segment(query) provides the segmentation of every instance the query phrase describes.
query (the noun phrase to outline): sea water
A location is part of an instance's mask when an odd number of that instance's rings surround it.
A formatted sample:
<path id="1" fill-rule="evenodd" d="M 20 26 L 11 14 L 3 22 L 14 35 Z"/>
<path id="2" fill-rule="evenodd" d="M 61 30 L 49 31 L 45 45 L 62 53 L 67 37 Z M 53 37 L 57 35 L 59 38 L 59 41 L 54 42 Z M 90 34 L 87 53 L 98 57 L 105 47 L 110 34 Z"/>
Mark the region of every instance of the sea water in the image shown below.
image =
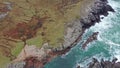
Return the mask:
<path id="1" fill-rule="evenodd" d="M 70 52 L 69 52 L 65 55 L 59 56 L 56 58 L 52 60 L 52 61 L 45 65 L 45 68 L 76 68 L 76 65 L 86 66 L 91 60 L 93 58 L 97 58 L 99 61 L 102 57 L 103 58 L 106 60 L 113 60 L 111 59 L 115 57 L 119 59 L 117 60 L 120 61 L 120 0 L 108 0 L 110 5 L 114 8 L 116 12 L 115 13 L 111 13 L 106 17 L 103 19 L 102 19 L 100 23 L 96 23 L 96 25 L 91 27 L 91 28 L 86 30 L 86 31 L 82 37 L 82 40 L 73 48 L 72 48 Z M 84 50 L 80 47 L 82 46 L 82 42 L 83 42 L 91 35 L 92 35 L 93 32 L 99 32 L 98 38 L 99 39 L 93 42 L 89 43 L 85 50 Z"/>

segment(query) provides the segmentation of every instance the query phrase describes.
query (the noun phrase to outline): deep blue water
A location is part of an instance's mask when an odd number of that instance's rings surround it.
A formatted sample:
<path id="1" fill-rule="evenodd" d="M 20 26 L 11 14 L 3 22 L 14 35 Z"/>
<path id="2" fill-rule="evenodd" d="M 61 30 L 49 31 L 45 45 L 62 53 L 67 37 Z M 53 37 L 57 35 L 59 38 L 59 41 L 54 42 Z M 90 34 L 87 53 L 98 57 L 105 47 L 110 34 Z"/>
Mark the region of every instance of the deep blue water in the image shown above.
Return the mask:
<path id="1" fill-rule="evenodd" d="M 110 5 L 114 8 L 116 12 L 114 13 L 110 13 L 110 15 L 102 20 L 102 22 L 98 23 L 94 26 L 87 30 L 83 36 L 83 37 L 82 41 L 80 41 L 78 45 L 77 45 L 73 48 L 72 48 L 70 52 L 65 55 L 61 56 L 58 57 L 52 60 L 52 61 L 45 65 L 45 68 L 75 68 L 76 66 L 76 65 L 80 64 L 82 67 L 82 65 L 84 66 L 88 63 L 89 63 L 92 58 L 94 57 L 99 59 L 99 61 L 102 57 L 103 58 L 107 60 L 111 60 L 112 58 L 117 57 L 119 60 L 117 61 L 120 61 L 120 4 L 120 0 L 108 0 Z M 81 42 L 85 40 L 86 40 L 87 37 L 93 33 L 94 32 L 100 32 L 98 36 L 98 40 L 95 41 L 87 45 L 89 46 L 85 49 L 87 50 L 82 50 L 81 47 L 82 42 L 81 44 Z"/>

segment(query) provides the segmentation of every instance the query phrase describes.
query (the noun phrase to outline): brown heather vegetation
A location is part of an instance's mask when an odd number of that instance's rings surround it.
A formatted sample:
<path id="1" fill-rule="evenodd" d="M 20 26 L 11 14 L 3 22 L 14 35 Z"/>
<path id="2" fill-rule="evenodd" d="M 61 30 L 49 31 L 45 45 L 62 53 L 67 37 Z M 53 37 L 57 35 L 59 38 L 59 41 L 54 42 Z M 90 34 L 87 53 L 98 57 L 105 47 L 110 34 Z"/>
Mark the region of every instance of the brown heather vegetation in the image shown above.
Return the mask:
<path id="1" fill-rule="evenodd" d="M 26 45 L 26 41 L 27 39 L 31 39 L 31 38 L 36 36 L 37 31 L 41 26 L 42 28 L 43 20 L 46 19 L 47 19 L 47 17 L 39 19 L 40 18 L 32 17 L 33 18 L 29 21 L 31 22 L 25 23 L 27 22 L 24 22 L 16 24 L 16 26 L 15 27 L 8 30 L 9 31 L 4 31 L 3 33 L 5 37 L 11 37 L 9 38 L 20 40 L 24 42 L 24 45 Z"/>
<path id="2" fill-rule="evenodd" d="M 4 58 L 4 57 L 8 57 L 12 59 L 14 59 L 21 51 L 21 50 L 25 44 L 31 45 L 35 45 L 38 47 L 43 47 L 41 46 L 45 43 L 50 43 L 48 44 L 52 46 L 50 47 L 57 47 L 59 43 L 63 43 L 64 42 L 65 24 L 70 21 L 75 19 L 81 15 L 79 14 L 80 8 L 80 4 L 82 0 L 0 0 L 0 15 L 3 14 L 7 13 L 6 17 L 0 18 L 0 66 L 3 62 L 2 60 L 7 61 L 3 63 L 6 63 L 9 59 Z M 9 5 L 13 8 L 12 9 L 8 9 L 8 4 L 5 3 L 7 2 L 12 3 Z M 24 41 L 24 45 L 23 43 Z"/>

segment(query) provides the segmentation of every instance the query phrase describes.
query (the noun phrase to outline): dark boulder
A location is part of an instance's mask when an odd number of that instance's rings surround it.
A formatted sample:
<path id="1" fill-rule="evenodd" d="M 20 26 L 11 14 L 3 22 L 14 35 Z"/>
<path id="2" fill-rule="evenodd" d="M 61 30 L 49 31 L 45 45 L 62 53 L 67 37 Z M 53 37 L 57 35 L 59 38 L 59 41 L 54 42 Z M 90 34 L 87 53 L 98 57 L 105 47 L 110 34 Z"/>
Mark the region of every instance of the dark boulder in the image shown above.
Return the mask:
<path id="1" fill-rule="evenodd" d="M 91 63 L 90 61 L 88 68 L 100 68 L 101 67 L 100 64 L 97 59 L 93 58 L 92 61 Z"/>
<path id="2" fill-rule="evenodd" d="M 109 11 L 114 12 L 115 12 L 113 8 L 109 5 L 108 6 L 107 0 L 97 0 L 94 5 L 89 12 L 88 16 L 86 18 L 82 18 L 80 21 L 82 24 L 82 28 L 89 28 L 95 24 L 96 22 L 100 22 L 101 20 L 100 15 L 108 16 L 109 12 L 108 14 Z"/>
<path id="3" fill-rule="evenodd" d="M 101 61 L 96 60 L 98 59 L 93 58 L 92 63 L 91 61 L 88 65 L 88 68 L 120 68 L 120 62 L 116 62 L 117 60 L 117 58 L 115 58 L 111 61 L 107 60 L 108 61 L 104 61 L 102 58 Z"/>
<path id="4" fill-rule="evenodd" d="M 105 9 L 108 11 L 115 12 L 115 10 L 109 5 L 105 5 Z"/>
<path id="5" fill-rule="evenodd" d="M 120 68 L 120 62 L 118 62 L 114 64 L 114 68 Z"/>
<path id="6" fill-rule="evenodd" d="M 106 0 L 100 0 L 100 1 L 108 3 L 108 1 Z"/>
<path id="7" fill-rule="evenodd" d="M 105 61 L 104 64 L 104 68 L 114 68 L 111 66 L 113 66 L 111 61 Z"/>

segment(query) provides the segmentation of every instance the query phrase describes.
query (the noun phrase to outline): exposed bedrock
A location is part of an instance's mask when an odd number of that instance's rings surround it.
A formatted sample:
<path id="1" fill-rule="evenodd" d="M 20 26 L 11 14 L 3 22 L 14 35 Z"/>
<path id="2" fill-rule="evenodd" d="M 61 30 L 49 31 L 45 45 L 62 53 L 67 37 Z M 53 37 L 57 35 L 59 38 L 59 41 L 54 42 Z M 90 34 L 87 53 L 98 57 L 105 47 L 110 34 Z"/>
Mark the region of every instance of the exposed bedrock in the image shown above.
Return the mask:
<path id="1" fill-rule="evenodd" d="M 76 67 L 79 68 L 120 68 L 120 62 L 117 62 L 117 58 L 114 58 L 112 61 L 101 59 L 101 61 L 100 61 L 95 58 L 94 57 L 90 63 L 89 63 L 84 67 L 80 67 L 80 65 Z"/>
<path id="2" fill-rule="evenodd" d="M 116 62 L 117 60 L 117 58 L 115 58 L 111 61 L 101 59 L 101 61 L 96 60 L 98 59 L 93 58 L 93 61 L 88 64 L 88 68 L 120 68 L 120 62 Z"/>
<path id="3" fill-rule="evenodd" d="M 66 27 L 66 33 L 64 37 L 64 43 L 60 43 L 60 46 L 56 48 L 50 48 L 52 49 L 51 53 L 47 54 L 48 55 L 44 58 L 40 58 L 44 60 L 45 58 L 45 62 L 40 61 L 36 60 L 36 57 L 34 57 L 31 59 L 26 59 L 24 62 L 26 63 L 25 66 L 22 64 L 18 66 L 21 66 L 26 68 L 30 68 L 30 67 L 32 68 L 34 64 L 34 68 L 38 68 L 37 65 L 38 64 L 39 67 L 43 67 L 44 63 L 45 64 L 55 57 L 59 55 L 65 54 L 67 52 L 81 40 L 81 37 L 84 32 L 87 28 L 89 28 L 95 24 L 96 22 L 100 22 L 100 18 L 101 20 L 100 15 L 102 15 L 106 16 L 110 13 L 108 13 L 109 11 L 114 12 L 115 12 L 113 8 L 109 5 L 107 0 L 94 0 L 94 1 L 91 5 L 87 5 L 86 3 L 85 7 L 81 8 L 82 9 L 83 9 L 83 11 L 81 10 L 80 14 L 81 12 L 82 17 L 81 18 L 76 20 L 71 23 L 69 23 L 65 25 Z M 18 67 L 14 67 L 17 65 L 13 65 L 10 67 L 7 68 L 16 68 Z M 83 13 L 85 14 L 82 15 L 82 13 Z M 85 0 L 87 1 L 89 0 Z M 37 64 L 35 64 L 36 62 Z M 98 66 L 97 68 L 99 68 Z"/>
<path id="4" fill-rule="evenodd" d="M 97 35 L 98 37 L 99 32 L 94 32 L 91 36 L 90 35 L 88 39 L 87 37 L 87 40 L 82 44 L 82 48 L 85 49 L 89 43 L 95 41 L 93 40 L 97 40 Z"/>
<path id="5" fill-rule="evenodd" d="M 99 23 L 100 22 L 102 18 L 100 17 L 101 15 L 108 16 L 109 12 L 108 14 L 109 10 L 111 12 L 115 12 L 113 8 L 109 5 L 107 0 L 95 0 L 93 4 L 87 5 L 82 9 L 80 13 L 82 14 L 82 17 L 80 19 L 76 20 L 71 23 L 68 23 L 66 26 L 66 30 L 67 28 L 66 33 L 64 37 L 64 43 L 61 43 L 59 47 L 52 49 L 55 51 L 60 51 L 68 47 L 73 46 L 79 42 L 82 35 L 80 34 L 83 34 L 85 30 L 89 28 L 94 25 L 96 24 L 94 23 Z"/>
<path id="6" fill-rule="evenodd" d="M 82 22 L 82 27 L 84 28 L 88 28 L 95 24 L 96 22 L 100 22 L 101 20 L 100 15 L 108 16 L 109 12 L 108 14 L 109 10 L 111 12 L 115 12 L 113 8 L 108 4 L 107 0 L 97 0 L 93 6 L 92 7 L 90 11 L 89 12 L 88 16 L 85 18 L 80 19 L 81 24 Z"/>

